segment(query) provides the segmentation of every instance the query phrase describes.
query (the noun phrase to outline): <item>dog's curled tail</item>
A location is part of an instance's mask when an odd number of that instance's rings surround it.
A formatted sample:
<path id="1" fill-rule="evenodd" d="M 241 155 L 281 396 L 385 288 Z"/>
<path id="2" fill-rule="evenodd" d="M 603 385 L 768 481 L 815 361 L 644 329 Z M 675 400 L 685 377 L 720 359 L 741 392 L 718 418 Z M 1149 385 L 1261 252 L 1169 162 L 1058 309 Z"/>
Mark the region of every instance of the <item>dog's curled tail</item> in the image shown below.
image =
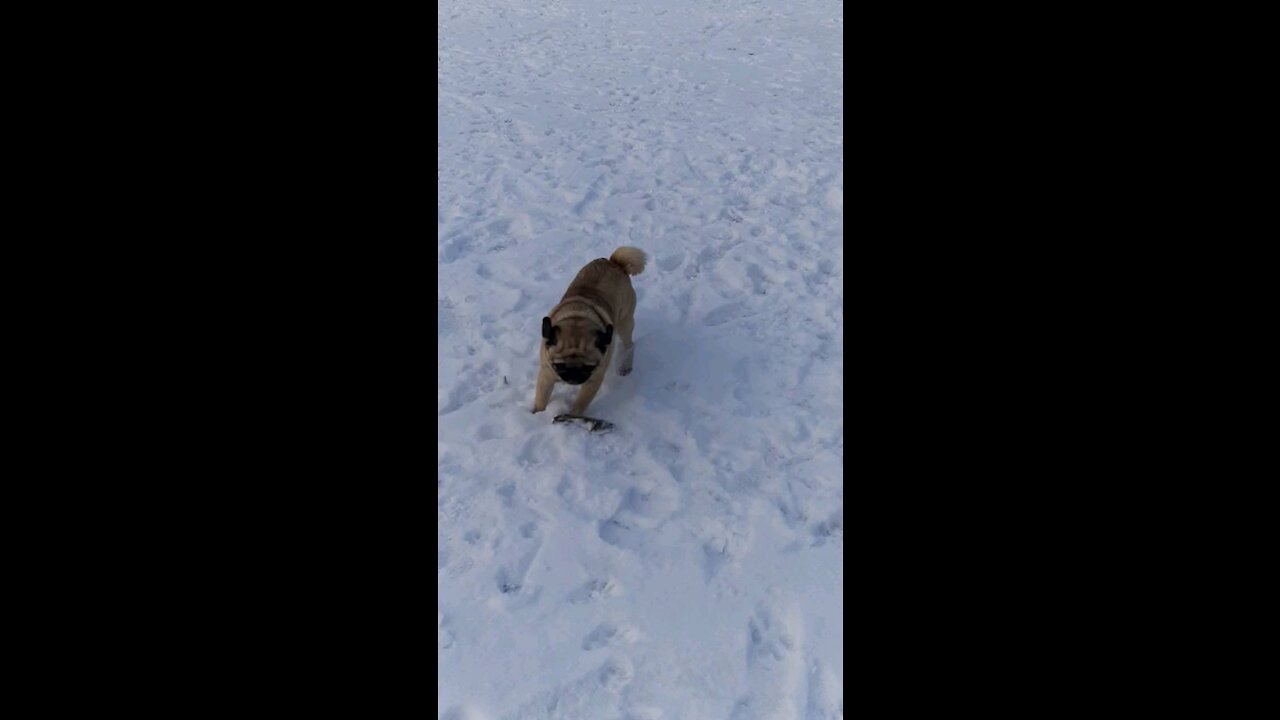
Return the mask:
<path id="1" fill-rule="evenodd" d="M 619 266 L 627 273 L 632 276 L 641 274 L 645 267 L 646 261 L 646 257 L 644 252 L 638 248 L 627 246 L 617 248 L 608 260 Z"/>

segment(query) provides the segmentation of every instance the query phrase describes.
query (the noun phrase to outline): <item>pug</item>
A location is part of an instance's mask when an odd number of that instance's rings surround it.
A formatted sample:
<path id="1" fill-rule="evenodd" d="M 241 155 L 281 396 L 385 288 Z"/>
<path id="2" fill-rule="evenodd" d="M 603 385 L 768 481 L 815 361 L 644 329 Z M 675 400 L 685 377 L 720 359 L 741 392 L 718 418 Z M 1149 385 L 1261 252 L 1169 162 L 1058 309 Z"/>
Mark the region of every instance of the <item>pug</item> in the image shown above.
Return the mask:
<path id="1" fill-rule="evenodd" d="M 556 381 L 581 386 L 569 412 L 573 415 L 582 416 L 600 388 L 613 356 L 615 333 L 621 338 L 624 356 L 618 370 L 620 376 L 628 375 L 632 370 L 634 318 L 636 299 L 630 276 L 638 275 L 644 270 L 646 259 L 644 252 L 636 248 L 623 246 L 615 250 L 609 259 L 596 259 L 586 265 L 573 280 L 561 300 L 542 321 L 542 339 L 539 351 L 540 362 L 532 413 L 545 411 Z"/>

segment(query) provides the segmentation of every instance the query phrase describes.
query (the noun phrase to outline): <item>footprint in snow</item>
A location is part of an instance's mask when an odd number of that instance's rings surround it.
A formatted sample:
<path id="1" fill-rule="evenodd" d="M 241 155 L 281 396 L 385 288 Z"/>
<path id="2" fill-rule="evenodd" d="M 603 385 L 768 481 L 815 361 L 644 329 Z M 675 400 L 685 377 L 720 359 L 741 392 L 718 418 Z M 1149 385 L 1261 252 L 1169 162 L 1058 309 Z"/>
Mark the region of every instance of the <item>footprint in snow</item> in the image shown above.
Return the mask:
<path id="1" fill-rule="evenodd" d="M 684 261 L 685 257 L 683 253 L 672 254 L 658 260 L 658 266 L 663 270 L 668 272 L 677 269 Z"/>
<path id="2" fill-rule="evenodd" d="M 535 434 L 524 445 L 517 458 L 519 463 L 527 465 L 539 465 L 545 463 L 553 463 L 559 459 L 559 451 L 554 444 L 547 442 L 543 436 Z"/>
<path id="3" fill-rule="evenodd" d="M 474 237 L 465 233 L 451 239 L 445 243 L 441 251 L 440 257 L 443 263 L 451 263 L 468 254 L 472 251 L 475 243 Z"/>
<path id="4" fill-rule="evenodd" d="M 487 720 L 485 716 L 473 708 L 462 706 L 454 706 L 447 711 L 441 716 L 441 720 Z"/>
<path id="5" fill-rule="evenodd" d="M 491 361 L 477 368 L 464 372 L 458 379 L 454 387 L 449 394 L 449 400 L 445 406 L 438 410 L 438 416 L 444 416 L 454 412 L 472 403 L 483 394 L 490 392 L 497 387 L 499 374 L 496 367 Z"/>
<path id="6" fill-rule="evenodd" d="M 759 265 L 753 263 L 748 265 L 747 270 L 747 274 L 752 282 L 755 294 L 762 295 L 767 294 L 767 290 L 765 289 L 766 281 L 762 270 Z"/>
<path id="7" fill-rule="evenodd" d="M 607 646 L 613 646 L 634 643 L 638 637 L 639 633 L 634 627 L 612 623 L 603 623 L 597 627 L 585 637 L 582 646 L 584 650 L 593 650 Z"/>
<path id="8" fill-rule="evenodd" d="M 698 534 L 703 543 L 705 576 L 708 583 L 727 568 L 735 567 L 748 547 L 751 541 L 749 530 L 739 519 L 727 524 L 718 519 L 705 521 Z"/>
<path id="9" fill-rule="evenodd" d="M 675 488 L 667 485 L 659 485 L 649 488 L 633 487 L 629 489 L 612 517 L 601 522 L 598 535 L 612 545 L 632 550 L 641 550 L 653 532 L 662 526 L 678 508 L 679 498 Z"/>
<path id="10" fill-rule="evenodd" d="M 804 675 L 801 618 L 797 607 L 792 603 L 771 597 L 760 605 L 747 624 L 748 637 L 746 662 L 749 692 L 734 707 L 730 720 L 797 720 L 795 699 L 799 696 Z"/>
<path id="11" fill-rule="evenodd" d="M 438 621 L 438 650 L 445 650 L 453 646 L 455 642 L 454 636 L 446 626 L 444 619 L 443 614 L 439 614 Z"/>
<path id="12" fill-rule="evenodd" d="M 843 540 L 843 508 L 841 507 L 836 511 L 826 520 L 820 523 L 813 528 L 813 534 L 815 538 L 812 544 L 813 547 L 824 545 L 827 541 L 834 541 L 838 542 Z"/>
<path id="13" fill-rule="evenodd" d="M 516 488 L 515 482 L 508 482 L 497 489 L 497 493 L 502 499 L 503 504 L 507 506 L 513 505 Z"/>
<path id="14" fill-rule="evenodd" d="M 520 533 L 525 545 L 514 561 L 505 564 L 499 568 L 495 580 L 499 591 L 504 594 L 518 594 L 526 584 L 526 577 L 543 544 L 541 533 L 536 523 L 528 522 L 521 526 Z"/>
<path id="15" fill-rule="evenodd" d="M 831 670 L 815 660 L 809 673 L 808 686 L 808 695 L 805 720 L 843 720 L 844 716 L 841 684 L 839 678 Z"/>
<path id="16" fill-rule="evenodd" d="M 537 694 L 510 713 L 504 716 L 504 720 L 536 720 L 604 718 L 618 718 L 619 693 L 633 680 L 635 671 L 632 663 L 627 657 L 615 657 L 607 661 L 600 667 L 578 678 Z"/>
<path id="17" fill-rule="evenodd" d="M 627 658 L 616 658 L 606 662 L 599 672 L 598 677 L 600 685 L 607 690 L 615 693 L 621 691 L 634 678 L 634 669 L 632 664 Z"/>
<path id="18" fill-rule="evenodd" d="M 588 582 L 571 594 L 569 598 L 570 602 L 577 604 L 594 602 L 621 595 L 622 591 L 617 581 L 612 578 L 595 579 Z"/>
<path id="19" fill-rule="evenodd" d="M 738 302 L 732 302 L 713 309 L 705 316 L 703 321 L 706 326 L 717 326 L 738 319 L 750 316 L 752 313 L 746 306 Z"/>

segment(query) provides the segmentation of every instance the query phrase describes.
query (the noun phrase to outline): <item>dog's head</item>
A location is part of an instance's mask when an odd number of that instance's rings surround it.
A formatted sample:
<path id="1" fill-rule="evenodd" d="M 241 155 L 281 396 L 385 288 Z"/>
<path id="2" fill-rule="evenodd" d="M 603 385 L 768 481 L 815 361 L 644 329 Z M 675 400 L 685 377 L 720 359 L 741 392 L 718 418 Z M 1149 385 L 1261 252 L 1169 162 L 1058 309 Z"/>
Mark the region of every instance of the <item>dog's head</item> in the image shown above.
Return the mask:
<path id="1" fill-rule="evenodd" d="M 544 317 L 542 323 L 542 333 L 552 367 L 562 381 L 574 385 L 583 384 L 601 365 L 613 336 L 613 325 L 608 325 L 602 328 L 598 322 L 580 317 L 566 318 L 554 326 L 549 317 Z"/>

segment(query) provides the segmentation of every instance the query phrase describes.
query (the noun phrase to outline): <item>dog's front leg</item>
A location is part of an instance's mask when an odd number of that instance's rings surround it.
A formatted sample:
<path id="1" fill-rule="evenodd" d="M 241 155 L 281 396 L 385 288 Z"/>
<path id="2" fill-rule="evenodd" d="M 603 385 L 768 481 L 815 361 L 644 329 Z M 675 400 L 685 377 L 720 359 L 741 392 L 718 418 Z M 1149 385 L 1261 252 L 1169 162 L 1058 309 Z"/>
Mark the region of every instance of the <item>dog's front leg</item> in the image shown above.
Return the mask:
<path id="1" fill-rule="evenodd" d="M 618 323 L 618 332 L 623 344 L 623 358 L 620 366 L 618 370 L 618 375 L 623 376 L 627 375 L 632 371 L 632 367 L 634 354 L 634 347 L 632 334 L 634 329 L 634 318 L 628 318 Z"/>
<path id="2" fill-rule="evenodd" d="M 545 410 L 549 402 L 556 379 L 555 372 L 545 365 L 540 365 L 540 369 L 536 384 L 534 405 L 532 412 L 537 413 Z"/>

